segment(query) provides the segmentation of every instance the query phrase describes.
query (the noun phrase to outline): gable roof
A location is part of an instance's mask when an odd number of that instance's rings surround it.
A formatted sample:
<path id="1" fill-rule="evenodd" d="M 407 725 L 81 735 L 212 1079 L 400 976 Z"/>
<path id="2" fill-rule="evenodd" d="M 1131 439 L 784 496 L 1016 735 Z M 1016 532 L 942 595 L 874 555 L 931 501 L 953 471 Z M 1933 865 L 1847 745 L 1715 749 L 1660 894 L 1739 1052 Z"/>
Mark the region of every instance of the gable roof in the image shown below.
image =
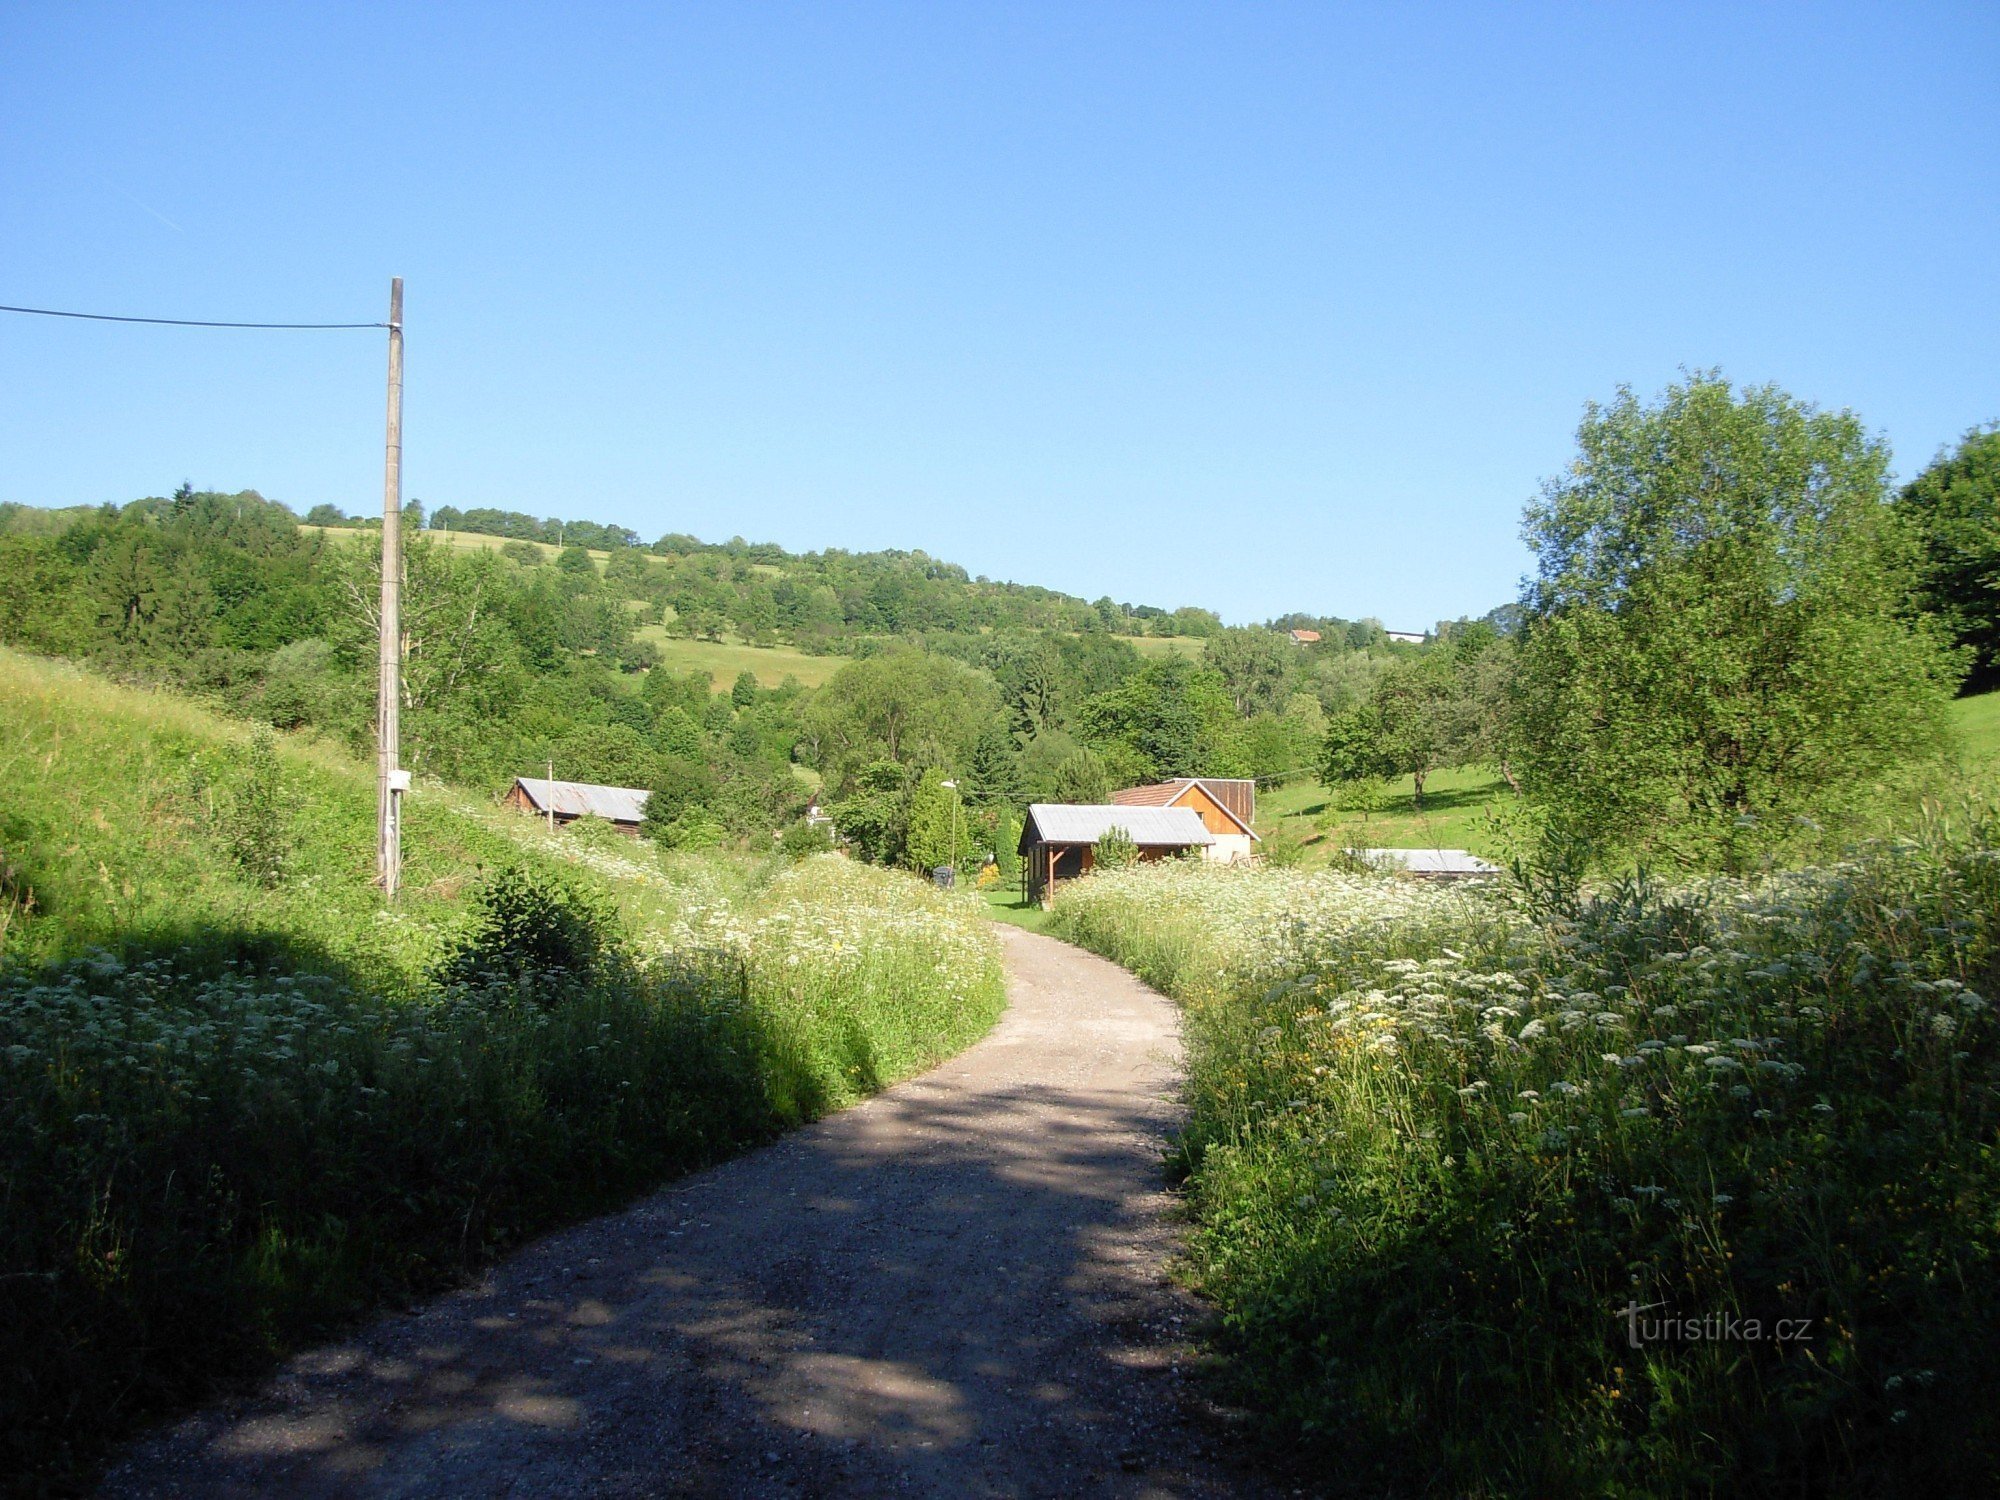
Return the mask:
<path id="1" fill-rule="evenodd" d="M 1214 840 L 1195 811 L 1184 807 L 1133 807 L 1110 804 L 1037 804 L 1030 805 L 1022 837 L 1023 847 L 1033 842 L 1060 844 L 1092 844 L 1113 828 L 1120 828 L 1140 847 L 1183 847 L 1212 844 Z"/>
<path id="2" fill-rule="evenodd" d="M 1290 631 L 1290 638 L 1295 642 L 1303 644 L 1317 643 L 1321 641 L 1321 633 L 1315 630 L 1303 629 L 1295 629 Z"/>
<path id="3" fill-rule="evenodd" d="M 1118 790 L 1111 793 L 1114 805 L 1141 807 L 1146 806 L 1163 807 L 1176 805 L 1189 789 L 1199 785 L 1215 804 L 1249 837 L 1262 841 L 1250 826 L 1247 809 L 1255 784 L 1245 779 L 1177 778 L 1165 782 Z"/>
<path id="4" fill-rule="evenodd" d="M 514 781 L 538 810 L 566 817 L 595 816 L 615 822 L 636 823 L 641 821 L 649 791 L 645 789 L 618 787 L 517 776 Z"/>

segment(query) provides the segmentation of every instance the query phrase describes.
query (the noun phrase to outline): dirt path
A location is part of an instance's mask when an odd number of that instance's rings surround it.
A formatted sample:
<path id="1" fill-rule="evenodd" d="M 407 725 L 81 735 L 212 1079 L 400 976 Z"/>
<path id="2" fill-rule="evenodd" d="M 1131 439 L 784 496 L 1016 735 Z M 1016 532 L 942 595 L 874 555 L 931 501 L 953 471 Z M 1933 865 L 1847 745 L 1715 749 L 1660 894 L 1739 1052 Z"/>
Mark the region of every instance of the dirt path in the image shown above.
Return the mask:
<path id="1" fill-rule="evenodd" d="M 938 1069 L 757 1152 L 677 1183 L 627 1210 L 543 1240 L 497 1266 L 481 1284 L 292 1361 L 260 1396 L 195 1417 L 131 1451 L 106 1479 L 106 1495 L 758 1495 L 1203 1496 L 1263 1493 L 1187 1385 L 1187 1330 L 1197 1310 L 1163 1278 L 1173 1239 L 1159 1153 L 1171 1121 L 1177 1022 L 1171 1004 L 1110 964 L 1048 939 L 1004 927 L 1011 1006 L 991 1037 Z"/>

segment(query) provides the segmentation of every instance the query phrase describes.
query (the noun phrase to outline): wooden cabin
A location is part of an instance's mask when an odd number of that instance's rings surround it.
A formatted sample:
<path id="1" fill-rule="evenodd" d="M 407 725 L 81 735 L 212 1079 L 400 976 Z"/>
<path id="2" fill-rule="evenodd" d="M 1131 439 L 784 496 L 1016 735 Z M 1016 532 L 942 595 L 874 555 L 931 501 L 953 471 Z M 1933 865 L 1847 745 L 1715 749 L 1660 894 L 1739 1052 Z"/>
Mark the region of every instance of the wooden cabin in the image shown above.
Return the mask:
<path id="1" fill-rule="evenodd" d="M 502 799 L 505 804 L 521 812 L 566 824 L 586 815 L 601 818 L 626 833 L 637 837 L 649 790 L 518 776 Z"/>
<path id="2" fill-rule="evenodd" d="M 1178 778 L 1170 781 L 1115 791 L 1111 796 L 1114 805 L 1136 807 L 1188 807 L 1197 813 L 1213 840 L 1202 848 L 1204 857 L 1218 862 L 1232 863 L 1251 858 L 1260 840 L 1251 827 L 1255 808 L 1255 782 L 1251 779 L 1219 778 Z"/>
<path id="3" fill-rule="evenodd" d="M 1128 807 L 1110 804 L 1037 804 L 1030 805 L 1018 845 L 1028 896 L 1046 906 L 1052 899 L 1056 882 L 1088 874 L 1094 865 L 1094 845 L 1113 828 L 1122 830 L 1133 842 L 1143 863 L 1206 847 L 1213 838 L 1193 809 L 1182 807 Z"/>

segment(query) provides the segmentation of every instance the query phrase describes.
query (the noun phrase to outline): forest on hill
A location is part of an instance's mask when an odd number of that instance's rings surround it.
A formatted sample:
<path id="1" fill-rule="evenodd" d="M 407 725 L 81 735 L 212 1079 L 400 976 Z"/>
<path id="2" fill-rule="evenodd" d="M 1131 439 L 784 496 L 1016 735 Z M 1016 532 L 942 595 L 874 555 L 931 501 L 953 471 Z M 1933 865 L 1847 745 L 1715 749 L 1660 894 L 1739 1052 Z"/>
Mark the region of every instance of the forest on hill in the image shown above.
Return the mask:
<path id="1" fill-rule="evenodd" d="M 1124 605 L 979 578 L 918 552 L 808 552 L 669 534 L 644 547 L 618 527 L 492 511 L 407 511 L 404 756 L 415 773 L 490 793 L 534 772 L 657 790 L 653 833 L 671 845 L 766 839 L 793 826 L 816 789 L 853 845 L 885 863 L 1010 862 L 1014 820 L 1027 800 L 1099 801 L 1115 786 L 1180 775 L 1250 776 L 1267 786 L 1314 776 L 1336 791 L 1401 783 L 1420 806 L 1431 775 L 1477 764 L 1534 805 L 1536 827 L 1609 859 L 1641 857 L 1687 867 L 1751 860 L 1841 836 L 1887 784 L 1950 746 L 1949 692 L 1995 679 L 1995 430 L 1979 429 L 1899 490 L 1889 485 L 1886 450 L 1851 417 L 1699 375 L 1649 408 L 1628 395 L 1585 420 L 1577 464 L 1527 514 L 1539 568 L 1519 603 L 1435 627 L 1421 645 L 1391 642 L 1377 622 L 1296 615 L 1230 628 L 1205 611 Z M 379 532 L 321 508 L 307 521 L 253 491 L 229 495 L 182 488 L 173 495 L 90 509 L 0 508 L 0 642 L 195 693 L 236 715 L 365 749 L 372 733 Z M 734 650 L 841 662 L 817 687 L 744 669 L 724 688 L 674 651 L 729 636 Z M 1724 468 L 1736 490 L 1687 490 L 1679 451 Z M 948 781 L 975 816 L 949 819 Z M 469 526 L 498 545 L 458 546 Z"/>
<path id="2" fill-rule="evenodd" d="M 456 546 L 413 505 L 406 518 L 404 758 L 418 775 L 495 793 L 521 773 L 659 789 L 671 842 L 699 844 L 765 837 L 794 823 L 817 785 L 867 852 L 893 862 L 905 855 L 909 805 L 922 783 L 961 777 L 978 811 L 956 854 L 970 862 L 1010 842 L 1001 810 L 1033 797 L 1098 798 L 1113 784 L 1188 773 L 1283 778 L 1314 766 L 1328 717 L 1364 702 L 1377 676 L 1416 648 L 1390 643 L 1376 624 L 1317 619 L 1326 640 L 1306 649 L 1275 628 L 1225 628 L 1208 612 L 1092 604 L 1039 588 L 979 580 L 919 553 L 807 554 L 669 536 L 651 547 L 549 547 L 528 536 L 492 548 Z M 0 508 L 0 569 L 15 585 L 0 604 L 0 643 L 87 662 L 123 680 L 171 686 L 248 719 L 366 749 L 372 734 L 379 529 L 308 521 L 253 491 L 222 495 L 182 486 L 174 495 L 91 509 Z M 757 644 L 850 657 L 817 689 L 744 671 L 725 688 L 670 660 L 679 637 L 728 635 L 753 653 Z M 1143 654 L 1133 633 L 1157 624 L 1195 653 Z"/>

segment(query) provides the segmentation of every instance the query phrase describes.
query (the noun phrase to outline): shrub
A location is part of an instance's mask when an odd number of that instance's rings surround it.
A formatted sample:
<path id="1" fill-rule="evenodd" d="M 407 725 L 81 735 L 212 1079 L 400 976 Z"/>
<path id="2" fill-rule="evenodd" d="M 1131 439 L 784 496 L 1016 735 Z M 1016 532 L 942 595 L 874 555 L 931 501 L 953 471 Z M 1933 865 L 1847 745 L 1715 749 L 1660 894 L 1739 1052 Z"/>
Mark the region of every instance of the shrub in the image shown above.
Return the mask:
<path id="1" fill-rule="evenodd" d="M 1138 847 L 1128 832 L 1122 828 L 1114 826 L 1106 830 L 1095 842 L 1093 849 L 1093 870 L 1120 871 L 1137 864 L 1139 859 Z"/>
<path id="2" fill-rule="evenodd" d="M 802 859 L 814 854 L 829 852 L 833 847 L 829 824 L 801 821 L 787 827 L 782 833 L 781 849 L 791 859 Z"/>
<path id="3" fill-rule="evenodd" d="M 272 731 L 259 727 L 214 798 L 216 823 L 230 854 L 249 876 L 267 889 L 281 885 L 294 848 L 289 826 L 290 807 L 285 796 L 284 780 Z"/>
<path id="4" fill-rule="evenodd" d="M 441 977 L 448 983 L 485 987 L 509 984 L 525 995 L 587 985 L 617 963 L 621 956 L 615 916 L 606 902 L 554 874 L 516 865 L 499 871 L 487 879 L 475 897 L 472 921 L 463 941 L 443 966 Z"/>

